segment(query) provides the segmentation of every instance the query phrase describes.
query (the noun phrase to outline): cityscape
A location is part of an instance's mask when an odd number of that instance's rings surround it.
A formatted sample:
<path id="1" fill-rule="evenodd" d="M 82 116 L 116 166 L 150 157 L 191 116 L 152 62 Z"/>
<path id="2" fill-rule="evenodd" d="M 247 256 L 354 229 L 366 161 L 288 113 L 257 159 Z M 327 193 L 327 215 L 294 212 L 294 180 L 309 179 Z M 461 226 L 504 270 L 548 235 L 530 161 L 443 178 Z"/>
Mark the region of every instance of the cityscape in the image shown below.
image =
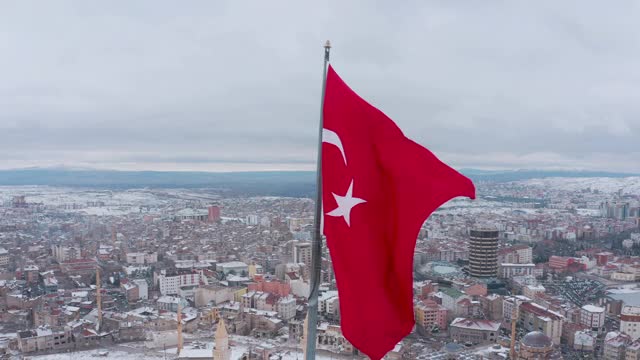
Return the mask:
<path id="1" fill-rule="evenodd" d="M 56 359 L 100 356 L 227 360 L 248 359 L 302 359 L 309 284 L 314 201 L 306 197 L 239 195 L 215 188 L 105 188 L 41 186 L 0 186 L 0 351 L 5 358 Z M 512 181 L 485 181 L 477 184 L 478 200 L 453 199 L 431 215 L 419 233 L 414 259 L 414 330 L 385 357 L 391 359 L 639 359 L 640 344 L 640 177 L 598 178 L 547 178 Z M 323 247 L 317 342 L 319 359 L 366 359 L 341 335 L 339 299 L 330 254 Z"/>
<path id="2" fill-rule="evenodd" d="M 133 1 L 0 1 L 0 360 L 640 360 L 640 1 L 555 0 L 415 1 L 326 0 L 322 1 Z"/>

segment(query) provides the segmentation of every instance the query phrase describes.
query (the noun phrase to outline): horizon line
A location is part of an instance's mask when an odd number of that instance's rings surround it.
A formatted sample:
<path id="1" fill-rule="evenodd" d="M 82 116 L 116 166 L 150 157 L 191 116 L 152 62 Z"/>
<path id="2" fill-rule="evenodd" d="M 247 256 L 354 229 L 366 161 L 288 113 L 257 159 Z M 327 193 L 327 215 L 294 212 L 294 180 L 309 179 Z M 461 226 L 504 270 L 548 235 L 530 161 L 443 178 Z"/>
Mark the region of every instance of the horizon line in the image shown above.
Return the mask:
<path id="1" fill-rule="evenodd" d="M 295 173 L 293 172 L 304 173 L 315 173 L 315 170 L 299 169 L 269 169 L 243 170 L 187 170 L 175 169 L 169 170 L 151 169 L 129 169 L 107 168 L 101 168 L 69 166 L 28 166 L 24 167 L 8 168 L 4 169 L 0 168 L 0 172 L 17 171 L 43 170 L 75 172 L 108 172 L 153 173 L 209 173 L 213 174 L 218 173 L 259 173 L 282 172 Z M 463 167 L 452 167 L 460 172 L 467 171 L 496 172 L 519 172 L 530 171 L 553 172 L 570 172 L 597 173 L 621 175 L 634 176 L 640 176 L 640 173 L 620 171 L 602 170 L 571 168 L 508 168 L 495 168 L 479 166 L 477 167 L 471 166 Z"/>

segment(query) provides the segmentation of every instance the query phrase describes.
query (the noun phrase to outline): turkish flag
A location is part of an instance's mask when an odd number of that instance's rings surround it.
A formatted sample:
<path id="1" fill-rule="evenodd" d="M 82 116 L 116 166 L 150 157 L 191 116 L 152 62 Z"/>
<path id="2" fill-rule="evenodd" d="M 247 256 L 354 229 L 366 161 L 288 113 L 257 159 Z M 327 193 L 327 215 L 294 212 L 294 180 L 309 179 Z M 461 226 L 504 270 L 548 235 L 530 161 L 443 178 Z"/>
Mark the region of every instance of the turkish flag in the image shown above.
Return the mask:
<path id="1" fill-rule="evenodd" d="M 329 66 L 323 111 L 324 121 L 322 157 L 322 175 L 324 230 L 334 267 L 338 290 L 343 334 L 354 346 L 374 360 L 380 359 L 404 337 L 411 332 L 414 324 L 413 301 L 413 255 L 419 230 L 430 214 L 443 203 L 457 196 L 475 197 L 475 187 L 471 181 L 436 158 L 430 151 L 406 137 L 391 119 L 361 98 L 345 84 L 333 69 Z"/>

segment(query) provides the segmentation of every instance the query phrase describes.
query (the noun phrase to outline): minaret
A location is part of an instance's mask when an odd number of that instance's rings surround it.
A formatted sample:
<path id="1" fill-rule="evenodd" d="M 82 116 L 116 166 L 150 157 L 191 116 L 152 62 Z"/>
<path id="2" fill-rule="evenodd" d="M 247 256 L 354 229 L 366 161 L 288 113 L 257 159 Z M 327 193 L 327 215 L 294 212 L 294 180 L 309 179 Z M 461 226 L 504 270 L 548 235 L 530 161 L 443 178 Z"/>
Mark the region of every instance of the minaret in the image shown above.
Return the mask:
<path id="1" fill-rule="evenodd" d="M 224 321 L 221 317 L 218 324 L 215 334 L 215 348 L 213 352 L 213 360 L 230 360 L 231 352 L 229 346 L 229 338 Z"/>
<path id="2" fill-rule="evenodd" d="M 98 265 L 96 268 L 96 292 L 97 312 L 98 310 L 97 319 L 97 324 L 96 329 L 98 332 L 100 328 L 102 323 L 102 313 L 101 294 L 101 290 L 100 269 Z"/>
<path id="3" fill-rule="evenodd" d="M 181 351 L 183 346 L 182 329 L 182 322 L 181 305 L 179 301 L 177 311 L 177 334 L 178 338 L 177 343 L 177 355 L 179 355 Z"/>
<path id="4" fill-rule="evenodd" d="M 518 312 L 519 308 L 517 299 L 514 298 L 514 307 L 512 311 L 511 318 L 511 332 L 510 355 L 510 359 L 515 359 L 516 357 L 515 343 L 516 341 L 516 326 L 518 318 L 519 317 Z"/>

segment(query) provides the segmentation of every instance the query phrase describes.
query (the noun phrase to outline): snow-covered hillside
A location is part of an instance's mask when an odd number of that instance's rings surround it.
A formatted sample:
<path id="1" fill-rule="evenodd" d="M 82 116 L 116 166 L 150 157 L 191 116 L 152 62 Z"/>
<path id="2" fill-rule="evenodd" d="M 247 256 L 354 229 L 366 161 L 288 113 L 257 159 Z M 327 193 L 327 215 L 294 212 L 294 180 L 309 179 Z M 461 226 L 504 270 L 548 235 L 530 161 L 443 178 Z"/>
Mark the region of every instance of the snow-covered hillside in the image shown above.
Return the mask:
<path id="1" fill-rule="evenodd" d="M 589 188 L 595 190 L 607 193 L 613 193 L 622 190 L 622 194 L 631 194 L 636 195 L 640 194 L 640 177 L 609 178 L 603 177 L 597 177 L 593 178 L 553 178 L 533 179 L 520 182 L 516 182 L 528 186 L 536 186 L 554 189 L 572 191 L 577 191 Z"/>

